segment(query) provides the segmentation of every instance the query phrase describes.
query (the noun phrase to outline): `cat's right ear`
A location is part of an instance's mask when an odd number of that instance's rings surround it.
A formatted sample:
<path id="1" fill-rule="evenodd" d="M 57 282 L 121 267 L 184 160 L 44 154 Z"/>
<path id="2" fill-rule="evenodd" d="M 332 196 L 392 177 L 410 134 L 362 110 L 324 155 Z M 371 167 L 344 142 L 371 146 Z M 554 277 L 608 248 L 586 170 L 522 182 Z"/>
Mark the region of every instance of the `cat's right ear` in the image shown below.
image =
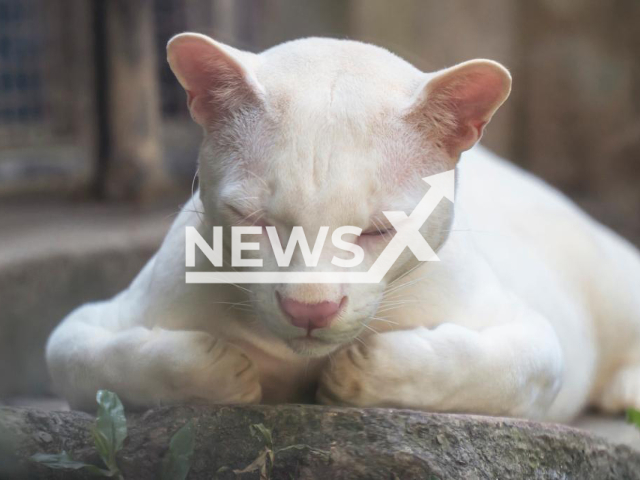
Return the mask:
<path id="1" fill-rule="evenodd" d="M 193 33 L 185 33 L 174 36 L 167 44 L 167 57 L 170 67 L 187 94 L 187 102 L 192 118 L 203 127 L 211 126 L 233 111 L 250 104 L 258 104 L 261 100 L 263 89 L 254 76 L 253 67 L 258 61 L 257 55 L 238 50 L 218 42 L 205 35 Z"/>
<path id="2" fill-rule="evenodd" d="M 419 88 L 417 96 L 413 100 L 406 116 L 408 120 L 422 131 L 427 132 L 434 141 L 448 152 L 456 160 L 462 152 L 471 148 L 482 136 L 483 130 L 496 111 L 508 97 L 511 89 L 511 76 L 503 66 L 493 61 L 479 59 L 465 62 L 450 68 L 429 75 L 426 82 Z"/>

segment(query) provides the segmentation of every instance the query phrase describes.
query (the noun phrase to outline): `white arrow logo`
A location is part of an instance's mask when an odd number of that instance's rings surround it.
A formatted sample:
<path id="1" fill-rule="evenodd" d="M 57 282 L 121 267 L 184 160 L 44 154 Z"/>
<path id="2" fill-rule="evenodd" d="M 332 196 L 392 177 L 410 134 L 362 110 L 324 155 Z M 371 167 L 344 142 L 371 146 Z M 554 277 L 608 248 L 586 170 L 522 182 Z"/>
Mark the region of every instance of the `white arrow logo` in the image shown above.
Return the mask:
<path id="1" fill-rule="evenodd" d="M 408 247 L 419 261 L 439 261 L 437 255 L 422 236 L 419 230 L 444 197 L 453 202 L 455 198 L 455 170 L 451 170 L 423 178 L 430 188 L 410 215 L 400 211 L 391 211 L 383 212 L 397 232 L 375 262 L 367 272 L 312 272 L 304 271 L 260 272 L 213 271 L 207 272 L 186 272 L 186 283 L 346 283 L 379 283 L 402 253 Z"/>

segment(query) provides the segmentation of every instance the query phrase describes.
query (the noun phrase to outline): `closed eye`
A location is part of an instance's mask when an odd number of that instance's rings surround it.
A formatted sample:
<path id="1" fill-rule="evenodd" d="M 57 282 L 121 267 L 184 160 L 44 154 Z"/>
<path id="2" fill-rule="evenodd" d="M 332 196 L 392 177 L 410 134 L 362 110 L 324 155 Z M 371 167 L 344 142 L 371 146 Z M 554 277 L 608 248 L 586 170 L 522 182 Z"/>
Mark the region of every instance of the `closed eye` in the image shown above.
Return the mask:
<path id="1" fill-rule="evenodd" d="M 259 209 L 252 212 L 243 212 L 234 206 L 230 204 L 225 203 L 224 206 L 226 208 L 231 212 L 236 219 L 238 224 L 243 224 L 248 223 L 253 225 L 266 226 L 267 222 L 263 220 L 265 213 L 263 209 Z"/>
<path id="2" fill-rule="evenodd" d="M 366 231 L 361 234 L 361 236 L 389 236 L 395 234 L 395 229 L 393 228 L 388 228 L 386 229 L 374 229 Z"/>

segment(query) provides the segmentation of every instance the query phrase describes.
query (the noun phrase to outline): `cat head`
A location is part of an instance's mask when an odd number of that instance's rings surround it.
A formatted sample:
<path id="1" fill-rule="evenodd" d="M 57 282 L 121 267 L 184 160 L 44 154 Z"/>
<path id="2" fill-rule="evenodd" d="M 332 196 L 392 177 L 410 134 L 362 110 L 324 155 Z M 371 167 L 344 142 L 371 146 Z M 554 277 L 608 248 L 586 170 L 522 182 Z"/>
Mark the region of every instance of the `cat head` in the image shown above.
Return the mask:
<path id="1" fill-rule="evenodd" d="M 487 60 L 475 60 L 433 73 L 424 73 L 382 48 L 354 41 L 312 38 L 285 43 L 259 54 L 240 51 L 200 34 L 186 33 L 174 37 L 168 44 L 168 62 L 186 92 L 191 116 L 205 131 L 199 161 L 200 195 L 207 220 L 214 225 L 274 226 L 284 246 L 294 226 L 302 226 L 311 248 L 321 227 L 357 226 L 363 230 L 359 237 L 346 235 L 342 239 L 358 244 L 364 250 L 364 260 L 355 270 L 368 270 L 395 233 L 383 211 L 403 211 L 410 215 L 428 188 L 421 178 L 456 168 L 461 153 L 474 145 L 482 136 L 483 129 L 510 92 L 511 76 L 500 64 Z M 252 284 L 250 288 L 253 308 L 262 322 L 296 352 L 320 356 L 354 339 L 375 315 L 388 284 L 418 264 L 413 254 L 406 248 L 380 284 Z M 435 251 L 445 242 L 453 216 L 452 202 L 442 201 L 420 230 Z M 266 234 L 259 236 L 260 251 L 244 251 L 245 258 L 260 254 L 264 271 L 279 271 Z M 316 270 L 340 270 L 329 261 L 334 256 L 346 258 L 350 255 L 325 242 Z M 289 269 L 305 270 L 299 248 L 295 250 Z"/>

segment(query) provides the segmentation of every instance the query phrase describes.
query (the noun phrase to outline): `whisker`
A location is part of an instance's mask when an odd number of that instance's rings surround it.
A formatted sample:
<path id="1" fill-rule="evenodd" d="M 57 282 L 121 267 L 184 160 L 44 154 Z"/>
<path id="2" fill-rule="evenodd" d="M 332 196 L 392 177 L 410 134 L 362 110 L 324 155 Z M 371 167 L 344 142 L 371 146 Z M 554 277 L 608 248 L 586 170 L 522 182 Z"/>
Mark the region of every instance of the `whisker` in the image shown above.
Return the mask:
<path id="1" fill-rule="evenodd" d="M 201 222 L 204 223 L 204 221 L 201 215 L 198 211 L 196 207 L 194 197 L 195 199 L 195 184 L 197 177 L 198 179 L 199 171 L 199 167 L 197 167 L 196 171 L 193 178 L 191 188 L 191 200 L 194 210 L 197 214 Z"/>
<path id="2" fill-rule="evenodd" d="M 368 318 L 375 321 L 381 321 L 386 323 L 395 325 L 399 325 L 399 323 L 397 322 L 395 322 L 385 318 L 374 316 L 372 316 Z"/>
<path id="3" fill-rule="evenodd" d="M 248 306 L 252 304 L 250 301 L 247 301 L 243 302 L 211 302 L 208 304 L 221 304 L 239 306 Z"/>
<path id="4" fill-rule="evenodd" d="M 363 322 L 360 322 L 362 326 L 370 330 L 376 334 L 380 334 L 380 332 L 376 330 L 369 325 Z"/>
<path id="5" fill-rule="evenodd" d="M 265 211 L 261 208 L 247 215 L 243 218 L 235 223 L 235 225 L 241 225 L 246 222 L 252 217 L 257 214 L 262 213 L 262 215 L 264 215 Z M 258 220 L 254 220 L 254 222 L 256 221 Z"/>
<path id="6" fill-rule="evenodd" d="M 409 292 L 404 292 L 398 295 L 391 297 L 387 300 L 382 300 L 378 305 L 391 305 L 395 304 L 414 303 L 419 301 L 413 293 Z M 411 299 L 404 299 L 409 298 Z M 413 297 L 413 299 L 410 298 Z"/>
<path id="7" fill-rule="evenodd" d="M 392 306 L 383 308 L 378 310 L 377 313 L 383 313 L 391 311 L 396 310 L 405 306 L 406 305 L 395 305 L 397 306 Z"/>
<path id="8" fill-rule="evenodd" d="M 269 187 L 265 180 L 254 172 L 246 168 L 243 168 L 244 172 L 252 175 L 259 180 L 260 180 L 266 189 L 270 188 Z"/>
<path id="9" fill-rule="evenodd" d="M 227 282 L 227 284 L 235 286 L 235 287 L 245 291 L 250 294 L 253 294 L 253 291 L 245 287 L 243 287 L 237 284 L 229 282 Z M 225 265 L 232 269 L 235 273 L 238 270 L 229 262 L 223 258 L 223 265 Z"/>
<path id="10" fill-rule="evenodd" d="M 389 290 L 385 291 L 385 295 L 397 291 L 401 289 L 415 284 L 423 281 L 429 276 L 425 275 L 423 276 L 418 278 L 407 282 L 401 285 L 399 285 Z"/>
<path id="11" fill-rule="evenodd" d="M 406 272 L 401 275 L 389 283 L 388 286 L 392 286 L 392 285 L 400 280 L 414 271 L 418 268 L 422 266 L 422 263 L 419 263 L 413 267 Z"/>
<path id="12" fill-rule="evenodd" d="M 415 302 L 403 303 L 399 303 L 388 305 L 381 306 L 377 309 L 376 313 L 380 313 L 383 312 L 388 311 L 392 309 L 403 307 L 408 307 L 421 304 L 423 302 L 419 302 Z"/>
<path id="13" fill-rule="evenodd" d="M 235 287 L 248 293 L 253 294 L 252 290 L 249 289 L 237 284 L 229 282 L 226 283 L 229 285 L 231 285 Z"/>
<path id="14" fill-rule="evenodd" d="M 383 232 L 382 231 L 378 225 L 378 224 L 375 219 L 376 218 L 371 218 L 371 220 L 376 228 L 379 234 L 382 235 Z"/>
<path id="15" fill-rule="evenodd" d="M 258 217 L 253 220 L 254 225 L 255 224 L 259 222 L 263 219 L 266 214 L 266 211 L 263 211 Z"/>
<path id="16" fill-rule="evenodd" d="M 368 347 L 366 343 L 358 336 L 356 336 L 355 339 L 356 340 L 363 344 L 366 347 Z"/>
<path id="17" fill-rule="evenodd" d="M 379 234 L 386 240 L 387 240 L 392 237 L 388 230 L 381 230 L 381 229 L 378 223 L 375 218 L 371 219 Z"/>

